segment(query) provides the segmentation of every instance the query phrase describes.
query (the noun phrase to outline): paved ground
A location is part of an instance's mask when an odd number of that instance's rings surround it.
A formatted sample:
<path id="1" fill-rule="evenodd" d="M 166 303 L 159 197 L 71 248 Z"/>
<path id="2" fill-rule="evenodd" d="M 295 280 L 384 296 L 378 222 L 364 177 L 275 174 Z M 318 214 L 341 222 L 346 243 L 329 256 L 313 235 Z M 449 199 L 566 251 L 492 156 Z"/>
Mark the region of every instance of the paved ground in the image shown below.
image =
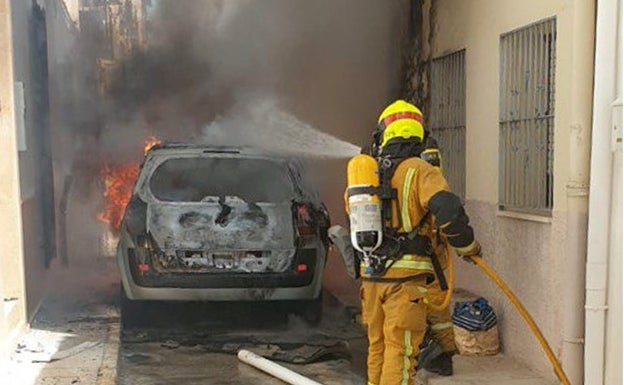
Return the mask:
<path id="1" fill-rule="evenodd" d="M 99 385 L 110 385 L 115 384 L 117 373 L 117 361 L 119 346 L 119 326 L 117 308 L 114 304 L 100 303 L 82 303 L 80 307 L 67 308 L 64 301 L 51 300 L 42 306 L 36 319 L 14 355 L 5 384 L 18 385 L 74 385 L 78 384 Z"/>
<path id="2" fill-rule="evenodd" d="M 548 385 L 554 385 L 559 383 L 555 380 L 549 381 L 535 373 L 507 358 L 502 355 L 491 357 L 454 357 L 454 363 L 455 375 L 451 377 L 441 377 L 426 373 L 419 373 L 418 378 L 420 384 L 435 385 Z"/>
<path id="3" fill-rule="evenodd" d="M 118 370 L 119 385 L 204 384 L 232 385 L 245 383 L 276 385 L 283 383 L 238 361 L 235 354 L 239 347 L 280 358 L 282 364 L 327 385 L 354 385 L 364 383 L 362 378 L 365 362 L 365 332 L 354 323 L 346 309 L 330 295 L 325 295 L 324 311 L 326 315 L 319 327 L 311 327 L 297 317 L 289 316 L 270 305 L 245 305 L 231 304 L 209 305 L 194 305 L 192 311 L 179 305 L 168 309 L 167 316 L 151 324 L 153 327 L 123 331 Z M 304 359 L 314 353 L 328 354 L 322 362 L 300 365 L 284 362 Z"/>
<path id="4" fill-rule="evenodd" d="M 241 346 L 267 354 L 279 354 L 306 343 L 315 346 L 333 346 L 347 341 L 349 357 L 344 356 L 344 349 L 336 349 L 333 355 L 318 363 L 303 365 L 283 364 L 326 385 L 347 385 L 364 384 L 366 340 L 362 331 L 351 319 L 349 312 L 331 296 L 326 296 L 325 309 L 327 316 L 319 327 L 311 328 L 299 319 L 284 316 L 274 310 L 242 306 L 201 306 L 188 309 L 172 307 L 165 310 L 166 314 L 150 327 L 120 332 L 116 299 L 119 288 L 112 286 L 103 293 L 97 294 L 95 301 L 87 299 L 68 301 L 66 297 L 47 300 L 40 310 L 29 334 L 24 338 L 23 345 L 15 355 L 7 381 L 1 383 L 15 385 L 73 385 L 78 384 L 101 385 L 124 385 L 213 384 L 217 385 L 256 384 L 278 385 L 280 382 L 238 361 L 233 353 Z M 455 357 L 456 375 L 450 378 L 442 378 L 422 373 L 419 377 L 420 384 L 443 385 L 551 385 L 557 383 L 547 381 L 503 356 L 482 358 Z M 54 351 L 74 355 L 51 362 L 31 362 L 38 360 L 49 360 Z"/>

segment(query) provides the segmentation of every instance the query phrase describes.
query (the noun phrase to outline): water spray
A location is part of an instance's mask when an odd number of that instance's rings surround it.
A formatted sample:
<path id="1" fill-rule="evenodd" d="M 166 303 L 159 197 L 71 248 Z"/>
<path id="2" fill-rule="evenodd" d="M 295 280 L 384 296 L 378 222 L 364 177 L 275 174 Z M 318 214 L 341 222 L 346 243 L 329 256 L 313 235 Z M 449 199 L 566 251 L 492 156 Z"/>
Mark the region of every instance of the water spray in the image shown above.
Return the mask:
<path id="1" fill-rule="evenodd" d="M 201 140 L 207 144 L 213 145 L 236 146 L 252 146 L 271 152 L 287 155 L 306 158 L 337 159 L 352 157 L 360 152 L 360 147 L 321 131 L 281 108 L 275 100 L 257 97 L 248 102 L 238 103 L 222 118 L 218 119 L 205 128 Z"/>

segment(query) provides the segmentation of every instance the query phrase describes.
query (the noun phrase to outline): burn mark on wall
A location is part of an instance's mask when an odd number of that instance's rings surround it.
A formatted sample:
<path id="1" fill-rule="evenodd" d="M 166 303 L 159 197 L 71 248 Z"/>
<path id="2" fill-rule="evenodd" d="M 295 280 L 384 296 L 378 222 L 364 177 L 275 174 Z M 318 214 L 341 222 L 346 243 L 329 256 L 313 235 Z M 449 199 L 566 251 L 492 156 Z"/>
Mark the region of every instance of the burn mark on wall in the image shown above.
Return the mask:
<path id="1" fill-rule="evenodd" d="M 430 103 L 430 91 L 429 89 L 432 46 L 435 29 L 435 24 L 437 0 L 414 0 L 410 4 L 411 8 L 409 24 L 410 24 L 409 31 L 410 38 L 406 48 L 406 55 L 404 68 L 405 76 L 405 87 L 403 91 L 403 96 L 423 109 L 426 125 L 428 122 Z"/>

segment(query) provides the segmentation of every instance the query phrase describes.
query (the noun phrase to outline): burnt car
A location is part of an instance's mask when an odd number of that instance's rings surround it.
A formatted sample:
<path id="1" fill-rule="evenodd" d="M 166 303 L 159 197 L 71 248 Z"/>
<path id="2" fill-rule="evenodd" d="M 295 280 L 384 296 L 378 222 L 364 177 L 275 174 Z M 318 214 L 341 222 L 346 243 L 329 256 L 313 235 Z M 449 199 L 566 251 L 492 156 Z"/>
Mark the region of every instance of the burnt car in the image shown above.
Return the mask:
<path id="1" fill-rule="evenodd" d="M 117 256 L 122 282 L 122 320 L 127 319 L 142 305 L 153 301 L 281 301 L 291 304 L 311 323 L 320 320 L 322 278 L 329 245 L 327 231 L 330 224 L 328 212 L 316 192 L 304 187 L 299 162 L 250 149 L 223 148 L 189 145 L 170 144 L 153 147 L 147 154 L 122 221 Z"/>

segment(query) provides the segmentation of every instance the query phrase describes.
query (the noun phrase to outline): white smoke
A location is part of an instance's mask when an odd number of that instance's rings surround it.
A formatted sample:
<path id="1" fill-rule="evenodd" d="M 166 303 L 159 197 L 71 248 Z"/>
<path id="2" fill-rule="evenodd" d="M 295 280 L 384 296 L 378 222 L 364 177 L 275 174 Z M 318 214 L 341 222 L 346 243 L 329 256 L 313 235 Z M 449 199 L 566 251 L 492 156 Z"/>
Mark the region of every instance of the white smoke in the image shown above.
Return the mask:
<path id="1" fill-rule="evenodd" d="M 201 141 L 207 144 L 225 146 L 246 146 L 258 148 L 268 151 L 292 156 L 335 159 L 352 157 L 360 152 L 360 147 L 320 131 L 280 108 L 276 99 L 270 99 L 259 99 L 236 103 L 226 114 L 224 118 L 218 118 L 204 129 L 203 137 Z"/>

